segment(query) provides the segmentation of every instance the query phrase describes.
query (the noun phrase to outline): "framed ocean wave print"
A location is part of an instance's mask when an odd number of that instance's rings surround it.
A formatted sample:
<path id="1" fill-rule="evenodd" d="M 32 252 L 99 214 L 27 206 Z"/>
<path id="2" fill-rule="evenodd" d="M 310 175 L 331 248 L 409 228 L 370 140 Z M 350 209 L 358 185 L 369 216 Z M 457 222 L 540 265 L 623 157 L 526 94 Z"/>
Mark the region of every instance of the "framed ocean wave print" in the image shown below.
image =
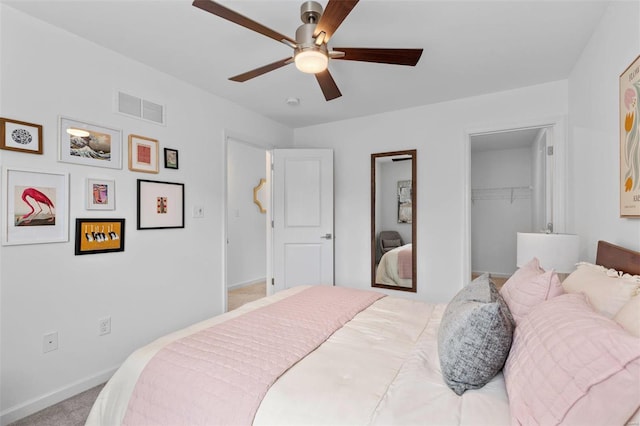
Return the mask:
<path id="1" fill-rule="evenodd" d="M 111 128 L 88 123 L 61 116 L 59 122 L 59 161 L 63 162 L 116 169 L 122 169 L 122 134 L 121 130 Z"/>

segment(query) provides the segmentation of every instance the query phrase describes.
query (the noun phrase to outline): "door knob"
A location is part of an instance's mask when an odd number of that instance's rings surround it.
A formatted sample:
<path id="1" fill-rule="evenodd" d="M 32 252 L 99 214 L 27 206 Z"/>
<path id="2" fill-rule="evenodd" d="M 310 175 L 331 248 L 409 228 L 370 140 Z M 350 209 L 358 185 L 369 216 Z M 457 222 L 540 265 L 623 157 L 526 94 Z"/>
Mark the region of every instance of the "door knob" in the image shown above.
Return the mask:
<path id="1" fill-rule="evenodd" d="M 325 234 L 326 235 L 320 237 L 320 238 L 330 240 L 332 239 L 332 234 L 330 233 L 329 233 Z"/>

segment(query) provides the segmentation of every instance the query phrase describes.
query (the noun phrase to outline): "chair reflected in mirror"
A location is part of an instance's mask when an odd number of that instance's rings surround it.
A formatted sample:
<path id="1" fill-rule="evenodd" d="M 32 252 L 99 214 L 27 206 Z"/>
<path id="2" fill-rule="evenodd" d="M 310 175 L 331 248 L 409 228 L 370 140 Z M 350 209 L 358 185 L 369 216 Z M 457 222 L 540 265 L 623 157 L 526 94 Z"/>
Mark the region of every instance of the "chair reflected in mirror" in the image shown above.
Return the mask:
<path id="1" fill-rule="evenodd" d="M 401 235 L 396 231 L 381 231 L 378 238 L 380 252 L 378 258 L 378 262 L 382 255 L 391 250 L 398 247 L 404 245 Z"/>

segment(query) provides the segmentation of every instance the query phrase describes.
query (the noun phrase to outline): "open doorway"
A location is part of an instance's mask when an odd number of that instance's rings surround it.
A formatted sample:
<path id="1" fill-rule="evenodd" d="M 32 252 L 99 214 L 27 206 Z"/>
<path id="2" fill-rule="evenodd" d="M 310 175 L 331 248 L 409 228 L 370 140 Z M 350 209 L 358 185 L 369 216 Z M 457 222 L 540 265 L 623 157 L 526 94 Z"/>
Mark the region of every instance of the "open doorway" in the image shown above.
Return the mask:
<path id="1" fill-rule="evenodd" d="M 227 209 L 226 274 L 227 312 L 247 303 L 266 296 L 267 266 L 267 224 L 266 211 L 254 202 L 254 192 L 258 200 L 268 197 L 267 172 L 267 149 L 232 138 L 227 138 L 227 178 L 226 203 Z"/>
<path id="2" fill-rule="evenodd" d="M 484 273 L 489 273 L 499 288 L 516 270 L 516 232 L 543 232 L 551 222 L 551 173 L 553 169 L 551 150 L 546 149 L 551 146 L 550 125 L 470 135 L 470 171 L 471 201 L 470 210 L 471 268 L 472 278 Z"/>

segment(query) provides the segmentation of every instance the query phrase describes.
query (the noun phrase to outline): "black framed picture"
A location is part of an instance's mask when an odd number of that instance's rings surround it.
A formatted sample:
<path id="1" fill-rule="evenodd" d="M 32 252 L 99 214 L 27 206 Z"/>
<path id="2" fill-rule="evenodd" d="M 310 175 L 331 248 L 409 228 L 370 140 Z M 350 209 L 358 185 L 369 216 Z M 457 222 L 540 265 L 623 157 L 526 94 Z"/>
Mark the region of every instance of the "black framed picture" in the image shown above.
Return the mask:
<path id="1" fill-rule="evenodd" d="M 124 251 L 125 237 L 125 219 L 81 218 L 76 218 L 76 224 L 75 247 L 75 255 L 94 254 L 100 253 L 119 252 Z"/>
<path id="2" fill-rule="evenodd" d="M 178 161 L 178 150 L 169 148 L 164 148 L 164 167 L 170 169 L 177 169 L 179 168 Z"/>
<path id="3" fill-rule="evenodd" d="M 148 229 L 184 228 L 184 184 L 180 183 L 164 182 L 137 179 L 137 230 Z"/>

